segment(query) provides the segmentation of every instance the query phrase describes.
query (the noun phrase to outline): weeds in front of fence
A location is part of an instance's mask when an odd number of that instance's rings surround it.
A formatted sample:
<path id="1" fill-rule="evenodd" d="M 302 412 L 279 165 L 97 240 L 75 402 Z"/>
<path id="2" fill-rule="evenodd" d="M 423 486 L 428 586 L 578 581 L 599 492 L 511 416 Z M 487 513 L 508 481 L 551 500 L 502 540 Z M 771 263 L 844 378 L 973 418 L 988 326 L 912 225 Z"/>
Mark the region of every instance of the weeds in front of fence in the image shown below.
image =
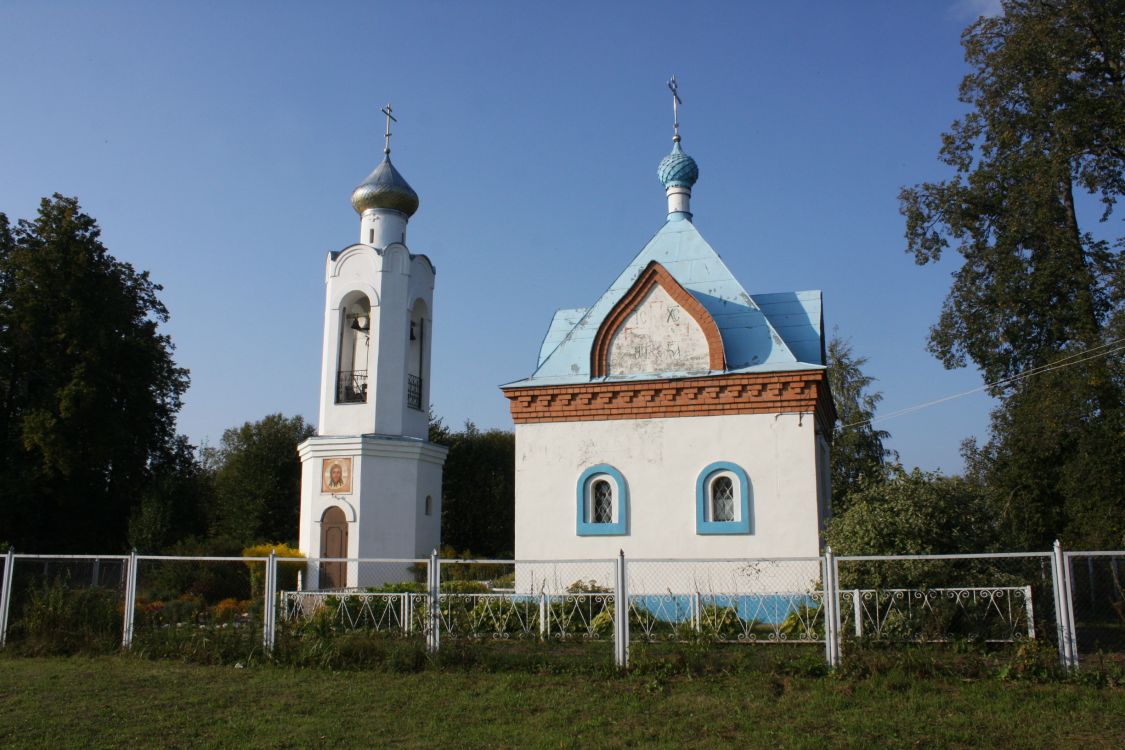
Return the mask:
<path id="1" fill-rule="evenodd" d="M 20 608 L 22 616 L 13 623 L 10 635 L 11 641 L 22 655 L 62 655 L 111 653 L 120 646 L 121 611 L 116 590 L 99 587 L 73 587 L 67 574 L 63 573 L 50 580 L 35 581 L 25 589 Z"/>

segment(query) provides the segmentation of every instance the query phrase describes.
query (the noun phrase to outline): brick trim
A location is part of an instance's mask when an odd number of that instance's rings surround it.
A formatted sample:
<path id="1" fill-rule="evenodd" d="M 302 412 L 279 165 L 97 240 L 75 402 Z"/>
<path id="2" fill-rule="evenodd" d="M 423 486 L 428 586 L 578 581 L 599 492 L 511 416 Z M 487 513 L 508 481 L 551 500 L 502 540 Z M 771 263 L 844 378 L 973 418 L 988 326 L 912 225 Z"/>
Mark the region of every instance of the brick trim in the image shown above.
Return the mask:
<path id="1" fill-rule="evenodd" d="M 516 424 L 554 422 L 563 422 L 766 413 L 812 413 L 821 424 L 828 426 L 828 436 L 836 417 L 825 370 L 719 375 L 694 378 L 588 383 L 572 385 L 506 388 L 501 390 L 509 400 L 512 419 Z"/>
<path id="2" fill-rule="evenodd" d="M 644 269 L 630 288 L 614 306 L 606 316 L 594 338 L 591 350 L 591 377 L 603 377 L 608 375 L 609 365 L 608 357 L 610 344 L 623 323 L 638 307 L 655 285 L 659 285 L 682 307 L 687 311 L 703 331 L 708 344 L 709 354 L 709 369 L 713 371 L 725 370 L 725 357 L 721 335 L 713 318 L 703 305 L 692 295 L 657 261 L 652 261 Z"/>

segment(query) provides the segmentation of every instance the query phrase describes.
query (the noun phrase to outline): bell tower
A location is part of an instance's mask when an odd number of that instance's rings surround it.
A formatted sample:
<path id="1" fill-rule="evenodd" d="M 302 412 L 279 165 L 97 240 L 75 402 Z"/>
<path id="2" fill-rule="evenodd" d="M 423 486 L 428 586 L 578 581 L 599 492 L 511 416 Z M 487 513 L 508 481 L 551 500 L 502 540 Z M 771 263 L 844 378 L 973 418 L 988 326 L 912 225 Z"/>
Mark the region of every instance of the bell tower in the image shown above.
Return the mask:
<path id="1" fill-rule="evenodd" d="M 412 254 L 406 244 L 407 221 L 419 208 L 419 197 L 390 161 L 392 111 L 389 105 L 383 109 L 387 122 L 383 161 L 353 190 L 351 202 L 360 219 L 359 241 L 327 256 L 325 272 L 326 288 L 318 434 L 298 446 L 302 467 L 300 548 L 309 558 L 414 558 L 427 556 L 440 542 L 440 504 L 442 467 L 448 449 L 428 442 L 430 351 L 435 270 L 427 256 Z M 310 567 L 308 585 L 332 589 L 378 584 L 354 565 L 329 563 Z"/>

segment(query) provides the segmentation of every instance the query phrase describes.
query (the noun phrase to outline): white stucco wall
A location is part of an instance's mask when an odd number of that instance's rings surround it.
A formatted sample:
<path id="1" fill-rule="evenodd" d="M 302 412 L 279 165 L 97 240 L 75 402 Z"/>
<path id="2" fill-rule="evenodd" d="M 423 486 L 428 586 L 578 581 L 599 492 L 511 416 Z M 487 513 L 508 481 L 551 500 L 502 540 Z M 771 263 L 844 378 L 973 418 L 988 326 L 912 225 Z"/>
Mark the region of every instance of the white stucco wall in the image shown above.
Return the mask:
<path id="1" fill-rule="evenodd" d="M 346 437 L 315 436 L 301 444 L 302 476 L 299 546 L 308 558 L 315 558 L 321 555 L 321 517 L 330 506 L 341 507 L 348 522 L 348 558 L 426 558 L 440 543 L 441 491 L 442 467 L 448 449 L 418 440 L 381 438 L 370 436 Z M 323 458 L 351 456 L 352 460 L 352 493 L 346 494 L 321 493 L 321 467 Z M 348 586 L 377 585 L 389 580 L 403 580 L 404 571 L 373 563 L 348 566 Z M 306 588 L 316 588 L 316 569 L 311 566 L 306 578 Z M 425 515 L 425 499 L 432 497 L 431 514 Z"/>
<path id="2" fill-rule="evenodd" d="M 515 551 L 517 559 L 568 559 L 614 557 L 623 549 L 629 558 L 700 558 L 814 556 L 819 554 L 819 530 L 815 428 L 812 414 L 765 414 L 526 424 L 516 425 L 516 466 Z M 696 533 L 696 482 L 703 468 L 716 461 L 727 461 L 743 467 L 751 486 L 752 533 L 733 535 L 701 535 Z M 625 536 L 578 536 L 576 529 L 577 482 L 584 469 L 604 462 L 622 473 L 629 490 L 629 530 Z"/>

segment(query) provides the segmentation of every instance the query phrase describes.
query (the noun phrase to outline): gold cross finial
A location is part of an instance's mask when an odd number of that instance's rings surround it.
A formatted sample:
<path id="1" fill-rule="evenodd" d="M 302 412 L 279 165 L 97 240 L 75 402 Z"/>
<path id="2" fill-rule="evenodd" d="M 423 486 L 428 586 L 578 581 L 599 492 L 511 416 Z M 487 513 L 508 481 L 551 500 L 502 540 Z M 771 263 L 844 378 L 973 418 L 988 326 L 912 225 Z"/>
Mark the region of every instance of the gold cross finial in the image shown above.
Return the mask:
<path id="1" fill-rule="evenodd" d="M 391 122 L 397 122 L 397 118 L 392 115 L 392 108 L 390 103 L 380 110 L 387 117 L 386 124 L 385 141 L 384 154 L 389 156 L 390 150 L 391 126 Z"/>
<path id="2" fill-rule="evenodd" d="M 678 93 L 678 86 L 675 75 L 673 74 L 667 85 L 673 95 L 674 127 L 674 142 L 680 142 L 678 115 L 678 106 L 683 103 Z"/>

